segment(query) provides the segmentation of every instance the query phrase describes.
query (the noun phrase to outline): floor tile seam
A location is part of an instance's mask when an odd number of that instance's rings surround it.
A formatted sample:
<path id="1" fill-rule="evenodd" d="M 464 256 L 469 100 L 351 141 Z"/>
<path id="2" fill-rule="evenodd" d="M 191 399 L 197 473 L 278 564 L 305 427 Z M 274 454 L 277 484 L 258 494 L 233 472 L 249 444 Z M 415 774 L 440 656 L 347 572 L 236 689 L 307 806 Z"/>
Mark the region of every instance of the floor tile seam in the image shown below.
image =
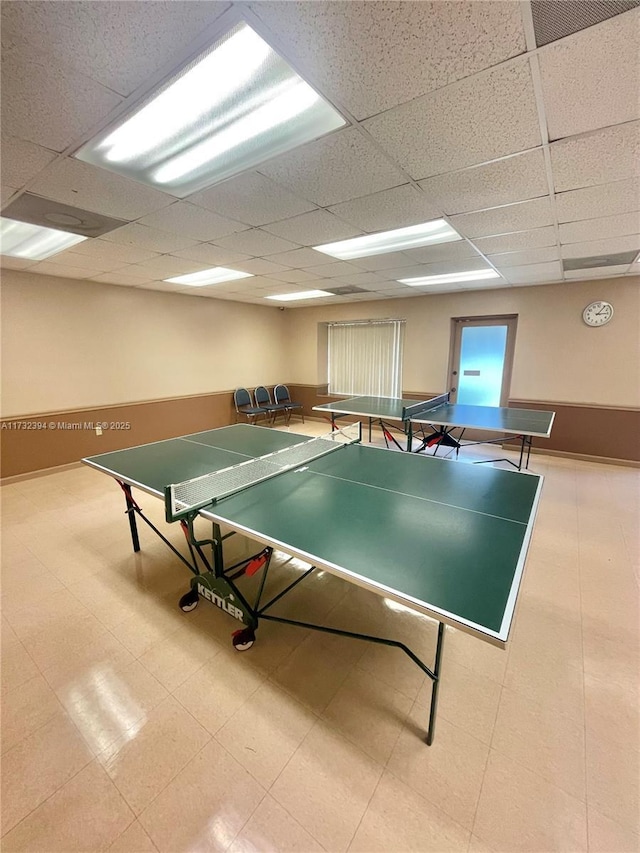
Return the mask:
<path id="1" fill-rule="evenodd" d="M 359 674 L 370 678 L 373 677 L 378 679 L 387 689 L 395 691 L 411 701 L 411 706 L 407 714 L 408 717 L 418 699 L 419 694 L 428 677 L 426 674 L 422 673 L 422 681 L 417 689 L 416 688 L 415 696 L 412 696 L 400 689 L 388 680 L 379 676 L 362 666 L 361 665 L 360 661 L 355 663 L 353 668 L 358 670 Z"/>
<path id="2" fill-rule="evenodd" d="M 68 778 L 50 794 L 41 801 L 6 832 L 3 831 L 1 837 L 4 838 L 12 832 L 44 805 L 55 796 L 74 779 L 87 768 L 90 764 L 95 763 L 98 768 L 102 769 L 110 783 L 112 784 L 123 801 L 132 814 L 132 822 L 137 818 L 132 808 L 117 787 L 114 782 L 103 767 L 98 763 L 97 756 L 93 755 L 90 760 Z"/>
<path id="3" fill-rule="evenodd" d="M 517 765 L 529 773 L 534 775 L 552 787 L 557 789 L 574 800 L 586 806 L 587 800 L 587 792 L 586 775 L 584 778 L 584 796 L 579 795 L 560 784 L 554 779 L 549 776 L 545 775 L 539 771 L 530 767 L 519 759 L 511 755 L 506 751 L 501 749 L 497 746 L 492 745 L 491 750 L 498 755 Z M 583 740 L 584 750 L 586 754 L 586 744 Z"/>
<path id="4" fill-rule="evenodd" d="M 587 799 L 587 830 L 589 826 L 589 812 L 594 811 L 614 823 L 619 827 L 634 836 L 640 845 L 640 821 L 636 821 L 635 827 L 622 821 L 618 817 L 606 812 Z M 611 851 L 611 853 L 617 853 L 617 851 Z"/>
<path id="5" fill-rule="evenodd" d="M 10 752 L 16 747 L 23 743 L 25 740 L 38 732 L 51 722 L 57 714 L 61 714 L 68 718 L 72 722 L 73 722 L 68 714 L 67 710 L 61 703 L 59 698 L 49 683 L 45 681 L 48 687 L 53 693 L 58 706 L 55 713 L 49 718 L 21 736 L 18 740 L 5 750 L 2 750 L 0 761 Z M 39 674 L 17 686 L 20 687 L 39 676 L 45 678 L 40 672 Z M 2 705 L 4 706 L 7 696 L 3 694 L 2 701 Z"/>

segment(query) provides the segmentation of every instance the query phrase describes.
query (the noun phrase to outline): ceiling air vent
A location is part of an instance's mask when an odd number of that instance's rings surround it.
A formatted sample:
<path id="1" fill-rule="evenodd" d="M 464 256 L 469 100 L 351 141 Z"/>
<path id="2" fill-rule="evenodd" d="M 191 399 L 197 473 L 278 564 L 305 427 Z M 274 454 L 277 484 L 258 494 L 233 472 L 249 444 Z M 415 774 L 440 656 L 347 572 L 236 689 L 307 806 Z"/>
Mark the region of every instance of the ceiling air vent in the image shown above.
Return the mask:
<path id="1" fill-rule="evenodd" d="M 640 0 L 532 0 L 531 4 L 536 42 L 538 48 L 552 42 L 616 16 L 640 5 Z"/>
<path id="2" fill-rule="evenodd" d="M 39 226 L 56 229 L 88 237 L 97 237 L 114 230 L 128 223 L 127 222 L 43 198 L 29 193 L 25 193 L 2 210 L 2 215 L 9 218 Z"/>
<path id="3" fill-rule="evenodd" d="M 631 264 L 638 253 L 638 250 L 614 254 L 570 259 L 563 259 L 563 265 L 564 271 L 575 270 L 589 269 Z"/>
<path id="4" fill-rule="evenodd" d="M 354 286 L 343 286 L 338 288 L 328 289 L 324 288 L 326 292 L 335 295 L 343 296 L 344 295 L 351 295 L 357 293 L 361 293 L 370 292 L 365 289 Z"/>

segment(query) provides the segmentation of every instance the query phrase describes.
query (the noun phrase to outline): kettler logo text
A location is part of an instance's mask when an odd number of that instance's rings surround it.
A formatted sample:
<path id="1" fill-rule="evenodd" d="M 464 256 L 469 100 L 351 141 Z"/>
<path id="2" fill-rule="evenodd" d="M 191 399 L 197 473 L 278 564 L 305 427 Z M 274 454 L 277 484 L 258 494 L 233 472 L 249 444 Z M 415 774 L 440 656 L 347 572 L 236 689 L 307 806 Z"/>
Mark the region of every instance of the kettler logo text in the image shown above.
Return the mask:
<path id="1" fill-rule="evenodd" d="M 197 588 L 200 595 L 214 604 L 234 618 L 242 622 L 244 616 L 243 611 L 228 602 L 198 582 Z"/>

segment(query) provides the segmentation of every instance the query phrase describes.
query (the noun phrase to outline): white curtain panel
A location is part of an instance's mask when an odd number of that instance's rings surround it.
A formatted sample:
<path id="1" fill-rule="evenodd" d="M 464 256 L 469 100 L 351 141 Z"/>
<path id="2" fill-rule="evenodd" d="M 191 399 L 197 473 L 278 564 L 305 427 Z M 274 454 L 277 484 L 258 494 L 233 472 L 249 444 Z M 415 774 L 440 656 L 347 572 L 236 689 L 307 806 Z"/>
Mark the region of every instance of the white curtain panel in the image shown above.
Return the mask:
<path id="1" fill-rule="evenodd" d="M 329 370 L 329 393 L 356 396 L 401 397 L 402 381 L 402 361 L 405 321 L 396 320 L 330 324 L 328 330 Z"/>

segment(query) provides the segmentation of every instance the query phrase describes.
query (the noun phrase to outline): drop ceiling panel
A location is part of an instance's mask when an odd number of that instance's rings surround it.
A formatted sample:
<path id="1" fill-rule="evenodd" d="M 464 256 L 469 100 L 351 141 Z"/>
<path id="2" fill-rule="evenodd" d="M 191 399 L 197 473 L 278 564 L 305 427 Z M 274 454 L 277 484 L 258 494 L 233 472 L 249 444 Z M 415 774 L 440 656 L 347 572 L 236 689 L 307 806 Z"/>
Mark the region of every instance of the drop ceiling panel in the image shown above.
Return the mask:
<path id="1" fill-rule="evenodd" d="M 316 245 L 341 240 L 360 235 L 362 231 L 324 210 L 316 210 L 292 218 L 264 226 L 265 231 L 306 246 Z"/>
<path id="2" fill-rule="evenodd" d="M 364 272 L 360 273 L 354 273 L 336 278 L 332 279 L 329 286 L 332 287 L 343 285 L 351 285 L 368 289 L 375 290 L 378 285 L 383 281 L 382 277 L 370 272 Z"/>
<path id="3" fill-rule="evenodd" d="M 78 74 L 52 57 L 30 50 L 23 53 L 15 47 L 3 52 L 1 106 L 3 127 L 13 135 L 54 151 L 61 152 L 75 141 L 80 139 L 95 125 L 102 120 L 121 102 L 121 98 L 89 77 Z M 3 4 L 2 13 L 10 4 Z"/>
<path id="4" fill-rule="evenodd" d="M 169 255 L 163 255 L 156 258 L 136 264 L 133 264 L 122 268 L 125 274 L 137 275 L 149 278 L 154 280 L 180 276 L 181 275 L 200 271 L 208 268 L 206 265 Z"/>
<path id="5" fill-rule="evenodd" d="M 526 200 L 546 195 L 548 188 L 543 152 L 541 148 L 498 161 L 457 172 L 430 178 L 420 182 L 421 187 L 429 197 L 437 200 L 445 213 L 452 214 L 481 210 L 487 208 Z"/>
<path id="6" fill-rule="evenodd" d="M 638 59 L 638 44 L 640 37 L 640 8 L 615 17 L 594 28 L 588 28 L 541 50 L 539 54 L 540 69 L 550 138 L 554 140 L 596 129 L 634 120 L 640 118 L 640 65 Z"/>
<path id="7" fill-rule="evenodd" d="M 260 167 L 261 173 L 287 187 L 294 193 L 321 206 L 331 205 L 406 183 L 407 177 L 397 168 L 356 128 L 348 128 L 334 133 L 320 140 L 303 146 L 278 157 Z"/>
<path id="8" fill-rule="evenodd" d="M 386 270 L 397 267 L 408 266 L 415 264 L 415 260 L 410 256 L 408 252 L 393 252 L 387 254 L 361 258 L 356 259 L 357 265 L 366 271 L 371 271 L 376 272 L 380 270 Z"/>
<path id="9" fill-rule="evenodd" d="M 297 283 L 308 282 L 314 282 L 314 287 L 316 282 L 320 280 L 320 276 L 311 272 L 299 269 L 291 269 L 278 272 L 269 273 L 269 277 L 279 282 Z"/>
<path id="10" fill-rule="evenodd" d="M 104 235 L 104 239 L 116 243 L 134 246 L 162 253 L 168 253 L 198 244 L 196 240 L 185 236 L 153 228 L 137 223 L 131 223 Z"/>
<path id="11" fill-rule="evenodd" d="M 171 196 L 130 180 L 71 158 L 66 158 L 51 165 L 30 184 L 30 192 L 41 196 L 124 220 L 136 219 L 171 204 L 175 199 Z"/>
<path id="12" fill-rule="evenodd" d="M 226 217 L 254 226 L 258 226 L 288 218 L 314 209 L 315 205 L 293 194 L 283 187 L 259 173 L 254 171 L 231 179 L 190 197 L 189 201 Z"/>
<path id="13" fill-rule="evenodd" d="M 559 252 L 556 246 L 549 246 L 549 247 L 498 254 L 492 254 L 487 256 L 490 261 L 499 269 L 532 264 L 549 262 L 559 260 Z"/>
<path id="14" fill-rule="evenodd" d="M 414 278 L 433 275 L 437 275 L 470 271 L 485 270 L 491 267 L 482 257 L 478 256 L 474 258 L 459 260 L 441 261 L 432 263 L 387 270 L 384 271 L 386 277 L 394 280 Z"/>
<path id="15" fill-rule="evenodd" d="M 640 233 L 640 212 L 633 212 L 624 214 L 563 224 L 559 225 L 560 240 L 562 244 L 574 243 L 622 236 Z"/>
<path id="16" fill-rule="evenodd" d="M 429 197 L 429 193 L 423 193 L 410 184 L 401 186 L 353 200 L 331 207 L 330 211 L 341 219 L 366 232 L 375 232 L 396 229 L 429 221 L 440 217 L 442 213 L 440 206 Z"/>
<path id="17" fill-rule="evenodd" d="M 360 120 L 503 61 L 524 51 L 525 46 L 521 15 L 517 2 L 465 2 L 373 3 L 367 2 L 321 3 L 258 2 L 251 7 L 280 37 L 287 50 L 324 90 L 342 103 Z"/>
<path id="18" fill-rule="evenodd" d="M 146 277 L 130 275 L 120 272 L 104 273 L 99 275 L 91 276 L 91 280 L 103 283 L 114 284 L 125 286 L 137 287 L 150 283 L 151 279 Z"/>
<path id="19" fill-rule="evenodd" d="M 243 252 L 254 257 L 259 257 L 292 250 L 300 247 L 295 243 L 281 238 L 258 228 L 240 232 L 217 240 L 215 245 L 238 252 Z"/>
<path id="20" fill-rule="evenodd" d="M 34 49 L 46 49 L 49 57 L 65 57 L 65 63 L 81 74 L 121 94 L 129 94 L 172 57 L 177 57 L 204 28 L 210 25 L 230 4 L 211 0 L 207 3 L 146 1 L 141 3 L 110 0 L 110 2 L 65 2 L 61 3 L 37 2 L 4 4 L 2 12 L 3 47 L 7 42 L 16 45 L 27 55 Z"/>
<path id="21" fill-rule="evenodd" d="M 615 254 L 623 252 L 640 251 L 640 234 L 618 237 L 614 237 L 606 239 L 592 240 L 587 242 L 569 244 L 561 246 L 561 254 L 563 258 L 580 258 Z"/>
<path id="22" fill-rule="evenodd" d="M 513 267 L 503 271 L 503 276 L 511 283 L 530 283 L 546 281 L 558 281 L 562 280 L 562 271 L 560 261 L 553 262 Z"/>
<path id="23" fill-rule="evenodd" d="M 335 263 L 331 263 L 308 267 L 308 271 L 315 273 L 321 277 L 330 279 L 339 277 L 356 274 L 363 271 L 360 267 L 349 262 L 337 261 Z"/>
<path id="24" fill-rule="evenodd" d="M 111 259 L 109 260 L 88 256 L 74 252 L 72 248 L 45 259 L 52 265 L 59 265 L 86 270 L 87 277 L 104 272 L 108 272 L 119 269 L 125 266 L 126 262 Z"/>
<path id="25" fill-rule="evenodd" d="M 234 265 L 234 269 L 254 275 L 271 275 L 291 269 L 284 265 L 272 262 L 271 260 L 256 258 L 238 262 Z"/>
<path id="26" fill-rule="evenodd" d="M 173 256 L 200 263 L 210 266 L 225 266 L 232 265 L 239 261 L 247 261 L 251 257 L 245 254 L 230 252 L 210 243 L 202 242 L 191 246 L 171 252 Z"/>
<path id="27" fill-rule="evenodd" d="M 2 185 L 0 188 L 0 204 L 5 205 L 11 198 L 18 190 L 18 188 L 13 187 L 6 185 Z"/>
<path id="28" fill-rule="evenodd" d="M 640 120 L 554 143 L 550 147 L 550 153 L 556 192 L 598 185 L 640 175 Z"/>
<path id="29" fill-rule="evenodd" d="M 23 270 L 28 268 L 34 266 L 35 262 L 33 260 L 14 257 L 6 255 L 0 255 L 0 268 L 7 269 L 12 269 Z"/>
<path id="30" fill-rule="evenodd" d="M 90 278 L 92 274 L 89 270 L 78 267 L 70 266 L 51 262 L 48 260 L 35 264 L 29 268 L 29 272 L 34 273 L 74 279 L 86 279 Z"/>
<path id="31" fill-rule="evenodd" d="M 55 159 L 56 153 L 40 146 L 19 138 L 3 134 L 1 144 L 2 178 L 4 183 L 18 188 L 22 187 L 45 167 Z"/>
<path id="32" fill-rule="evenodd" d="M 230 220 L 188 202 L 179 201 L 165 208 L 148 215 L 140 219 L 141 224 L 160 229 L 176 232 L 197 240 L 206 241 L 213 241 L 229 234 L 247 229 L 247 226 L 234 220 Z"/>
<path id="33" fill-rule="evenodd" d="M 557 215 L 559 223 L 565 223 L 577 220 L 593 219 L 627 212 L 640 211 L 640 179 L 615 182 L 599 186 L 580 189 L 557 194 L 555 198 Z"/>
<path id="34" fill-rule="evenodd" d="M 73 251 L 74 255 L 84 255 L 88 261 L 92 260 L 109 263 L 119 263 L 123 266 L 126 264 L 137 263 L 159 257 L 159 253 L 138 247 L 121 245 L 104 240 L 100 238 L 87 240 L 74 246 Z"/>
<path id="35" fill-rule="evenodd" d="M 527 61 L 519 61 L 456 83 L 368 120 L 363 125 L 389 154 L 398 160 L 415 180 L 466 167 L 539 146 L 541 142 L 532 79 Z"/>
<path id="36" fill-rule="evenodd" d="M 524 249 L 555 246 L 557 242 L 555 229 L 550 226 L 529 231 L 525 231 L 476 239 L 474 243 L 483 254 L 517 251 Z"/>
<path id="37" fill-rule="evenodd" d="M 451 223 L 457 231 L 471 238 L 495 235 L 538 228 L 553 224 L 553 216 L 550 198 L 547 197 L 484 211 L 459 215 L 451 217 Z"/>
<path id="38" fill-rule="evenodd" d="M 329 264 L 332 260 L 327 256 L 312 249 L 305 247 L 306 248 L 295 249 L 291 251 L 274 253 L 269 255 L 268 260 L 292 268 L 305 268 L 326 263 Z"/>

